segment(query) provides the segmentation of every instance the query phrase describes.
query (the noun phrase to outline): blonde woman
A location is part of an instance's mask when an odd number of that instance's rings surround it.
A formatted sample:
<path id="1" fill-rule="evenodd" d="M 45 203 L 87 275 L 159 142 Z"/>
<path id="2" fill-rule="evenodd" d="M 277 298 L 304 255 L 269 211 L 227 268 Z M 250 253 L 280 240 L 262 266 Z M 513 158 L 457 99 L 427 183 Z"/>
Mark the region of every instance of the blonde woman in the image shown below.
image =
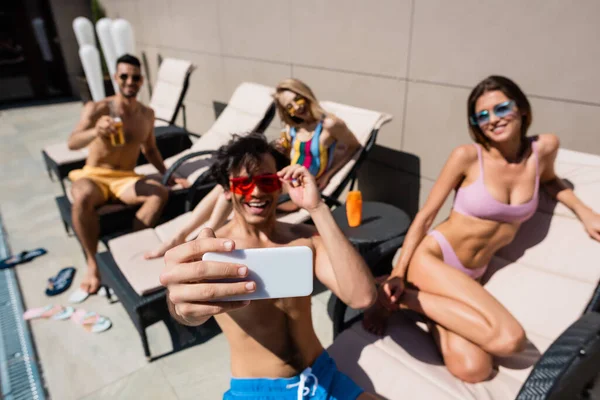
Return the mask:
<path id="1" fill-rule="evenodd" d="M 279 116 L 284 127 L 281 136 L 276 142 L 277 149 L 290 159 L 290 165 L 302 165 L 316 178 L 319 189 L 323 190 L 337 171 L 348 162 L 360 147 L 360 143 L 342 120 L 322 108 L 312 90 L 300 80 L 291 78 L 282 81 L 277 85 L 274 97 Z M 232 210 L 230 201 L 231 195 L 230 190 L 219 185 L 214 188 L 195 208 L 187 225 L 170 240 L 162 244 L 158 249 L 146 253 L 145 257 L 149 259 L 161 257 L 170 249 L 185 242 L 187 237 L 199 227 L 203 225 L 216 230 L 226 221 Z M 260 213 L 267 205 L 249 195 L 244 207 L 250 212 Z M 285 212 L 295 211 L 297 207 L 291 202 L 280 205 L 278 209 Z"/>

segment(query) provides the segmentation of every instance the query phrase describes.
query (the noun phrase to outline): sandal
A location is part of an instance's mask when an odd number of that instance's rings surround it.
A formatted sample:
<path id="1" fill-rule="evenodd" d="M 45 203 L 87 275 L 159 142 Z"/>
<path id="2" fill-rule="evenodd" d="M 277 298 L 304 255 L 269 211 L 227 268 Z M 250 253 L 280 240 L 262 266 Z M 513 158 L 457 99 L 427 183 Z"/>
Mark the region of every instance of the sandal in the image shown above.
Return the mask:
<path id="1" fill-rule="evenodd" d="M 83 326 L 86 331 L 93 333 L 99 333 L 103 332 L 107 330 L 112 326 L 112 322 L 108 318 L 101 316 L 95 312 L 89 312 L 82 309 L 78 309 L 70 318 L 77 324 Z"/>
<path id="2" fill-rule="evenodd" d="M 58 305 L 48 305 L 43 307 L 35 308 L 27 310 L 23 315 L 24 320 L 30 320 L 43 318 L 57 320 L 64 320 L 68 319 L 73 315 L 75 311 L 73 307 L 65 307 Z"/>
<path id="3" fill-rule="evenodd" d="M 48 279 L 48 284 L 45 292 L 47 296 L 54 296 L 62 293 L 68 289 L 71 285 L 76 271 L 74 267 L 67 267 L 59 271 L 56 276 Z"/>
<path id="4" fill-rule="evenodd" d="M 47 251 L 43 248 L 39 248 L 34 250 L 24 251 L 20 253 L 10 257 L 0 260 L 0 270 L 11 268 L 19 264 L 25 263 L 30 261 L 38 257 L 47 253 Z"/>
<path id="5" fill-rule="evenodd" d="M 68 300 L 71 303 L 81 303 L 87 299 L 92 294 L 87 292 L 80 288 L 78 288 L 71 293 Z M 92 293 L 98 295 L 102 297 L 107 297 L 107 292 L 105 287 L 101 286 L 99 290 L 95 293 Z M 109 294 L 110 292 L 111 297 L 115 295 L 113 289 L 109 289 Z"/>

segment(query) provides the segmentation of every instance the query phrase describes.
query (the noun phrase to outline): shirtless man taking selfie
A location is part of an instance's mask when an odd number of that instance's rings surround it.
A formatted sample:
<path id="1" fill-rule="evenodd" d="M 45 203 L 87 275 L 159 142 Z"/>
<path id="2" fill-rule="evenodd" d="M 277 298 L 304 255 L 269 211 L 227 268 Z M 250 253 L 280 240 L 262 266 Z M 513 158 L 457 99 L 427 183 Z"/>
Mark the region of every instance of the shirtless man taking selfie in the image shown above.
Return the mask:
<path id="1" fill-rule="evenodd" d="M 116 77 L 119 87 L 119 93 L 98 102 L 88 102 L 83 109 L 80 120 L 69 138 L 68 145 L 71 150 L 89 148 L 89 154 L 83 169 L 71 171 L 69 178 L 73 183 L 71 191 L 73 200 L 72 213 L 73 227 L 86 253 L 87 265 L 87 273 L 81 284 L 81 290 L 91 294 L 97 292 L 100 283 L 95 257 L 99 235 L 99 221 L 96 208 L 110 201 L 118 200 L 129 205 L 142 205 L 136 215 L 134 230 L 149 227 L 156 223 L 169 195 L 168 189 L 157 182 L 137 174 L 133 171 L 141 150 L 149 162 L 162 174 L 166 171 L 154 134 L 154 111 L 138 102 L 136 98 L 143 82 L 138 58 L 130 55 L 123 55 L 117 60 Z M 118 122 L 118 117 L 122 122 L 122 127 Z"/>
<path id="2" fill-rule="evenodd" d="M 234 207 L 234 215 L 230 222 L 214 233 L 206 227 L 196 239 L 169 250 L 165 256 L 165 268 L 160 277 L 161 283 L 168 288 L 168 305 L 173 317 L 182 324 L 194 326 L 203 324 L 213 315 L 230 344 L 232 377 L 230 389 L 224 394 L 224 399 L 329 399 L 333 400 L 374 399 L 378 397 L 363 392 L 351 379 L 339 371 L 317 338 L 312 323 L 310 296 L 303 297 L 231 302 L 218 300 L 226 296 L 253 293 L 256 289 L 256 282 L 210 283 L 214 279 L 246 277 L 249 269 L 242 265 L 212 261 L 201 261 L 205 252 L 226 252 L 237 249 L 295 246 L 308 246 L 313 251 L 315 276 L 337 296 L 352 308 L 365 309 L 374 302 L 376 293 L 373 278 L 366 264 L 337 226 L 328 207 L 321 200 L 315 179 L 303 166 L 288 166 L 278 172 L 272 148 L 261 134 L 252 134 L 244 137 L 237 137 L 218 151 L 211 172 L 219 184 L 226 188 Z M 283 185 L 288 185 L 291 201 L 309 212 L 315 226 L 281 223 L 276 220 L 277 201 Z"/>

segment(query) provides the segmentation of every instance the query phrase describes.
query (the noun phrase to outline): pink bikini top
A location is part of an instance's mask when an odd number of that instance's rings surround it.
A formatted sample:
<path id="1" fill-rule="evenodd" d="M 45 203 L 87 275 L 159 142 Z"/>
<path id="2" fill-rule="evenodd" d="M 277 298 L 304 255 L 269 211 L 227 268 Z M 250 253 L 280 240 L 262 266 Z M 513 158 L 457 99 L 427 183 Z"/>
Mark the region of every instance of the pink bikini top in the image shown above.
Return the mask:
<path id="1" fill-rule="evenodd" d="M 454 202 L 454 210 L 459 213 L 465 215 L 487 220 L 510 223 L 515 222 L 522 222 L 532 217 L 537 208 L 539 199 L 538 195 L 539 187 L 539 160 L 535 141 L 531 143 L 536 162 L 536 170 L 535 187 L 533 196 L 527 203 L 516 205 L 511 205 L 503 203 L 495 199 L 488 191 L 484 182 L 484 178 L 483 159 L 480 146 L 476 144 L 480 169 L 480 174 L 476 181 L 466 187 L 462 187 L 457 190 Z"/>

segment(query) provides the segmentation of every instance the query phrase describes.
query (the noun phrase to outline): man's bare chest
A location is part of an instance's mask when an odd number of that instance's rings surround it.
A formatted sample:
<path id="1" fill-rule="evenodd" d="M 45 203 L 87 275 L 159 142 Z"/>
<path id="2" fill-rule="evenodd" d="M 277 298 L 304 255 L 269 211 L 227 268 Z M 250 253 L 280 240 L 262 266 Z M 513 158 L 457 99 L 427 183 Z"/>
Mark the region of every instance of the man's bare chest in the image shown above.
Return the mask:
<path id="1" fill-rule="evenodd" d="M 128 118 L 126 117 L 122 118 L 123 124 L 123 132 L 127 143 L 141 143 L 146 141 L 148 137 L 152 132 L 152 128 L 151 124 L 149 120 L 140 116 L 137 116 Z"/>

